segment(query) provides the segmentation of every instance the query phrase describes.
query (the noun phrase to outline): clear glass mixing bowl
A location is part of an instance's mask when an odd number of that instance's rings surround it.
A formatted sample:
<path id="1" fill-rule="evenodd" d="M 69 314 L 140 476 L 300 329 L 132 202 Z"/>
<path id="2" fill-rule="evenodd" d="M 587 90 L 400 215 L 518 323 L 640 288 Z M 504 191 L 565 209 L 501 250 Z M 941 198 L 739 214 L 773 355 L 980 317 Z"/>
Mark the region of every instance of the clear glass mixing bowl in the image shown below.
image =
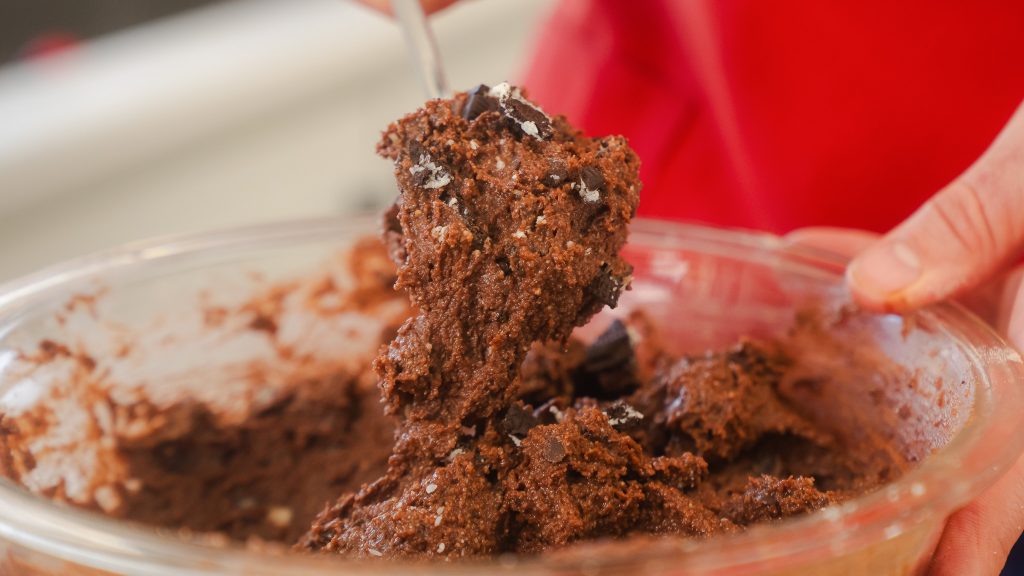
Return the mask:
<path id="1" fill-rule="evenodd" d="M 1024 366 L 1019 355 L 980 321 L 955 304 L 942 304 L 906 317 L 854 314 L 834 336 L 839 343 L 830 356 L 810 360 L 809 370 L 829 371 L 832 364 L 864 347 L 876 349 L 914 374 L 915 387 L 893 392 L 887 405 L 869 407 L 870 386 L 897 384 L 870 373 L 839 381 L 810 407 L 856 434 L 883 433 L 896 438 L 912 460 L 932 453 L 918 466 L 885 488 L 815 514 L 707 542 L 673 540 L 638 551 L 627 547 L 603 553 L 445 565 L 369 563 L 252 550 L 175 536 L 50 502 L 4 480 L 0 485 L 0 574 L 206 574 L 287 575 L 308 574 L 659 574 L 845 574 L 902 575 L 921 570 L 931 553 L 945 518 L 996 480 L 1022 452 L 1024 441 L 1018 425 L 1024 404 Z M 58 266 L 0 288 L 0 395 L 23 382 L 10 368 L 11 360 L 26 348 L 67 328 L 53 321 L 73 295 L 103 292 L 109 311 L 127 326 L 193 306 L 196 297 L 229 299 L 255 277 L 263 282 L 315 273 L 327 257 L 377 229 L 370 219 L 333 219 L 285 223 L 138 243 Z M 636 265 L 634 289 L 624 295 L 619 308 L 596 319 L 597 324 L 636 307 L 647 310 L 659 321 L 681 352 L 729 344 L 742 335 L 771 335 L 787 330 L 797 311 L 811 304 L 825 310 L 842 308 L 847 298 L 842 282 L 844 261 L 829 254 L 788 247 L 775 236 L 653 221 L 636 222 L 625 256 Z M 214 372 L 223 352 L 211 348 L 192 360 Z M 871 412 L 879 416 L 871 422 L 858 417 Z M 894 416 L 902 406 L 913 418 Z"/>

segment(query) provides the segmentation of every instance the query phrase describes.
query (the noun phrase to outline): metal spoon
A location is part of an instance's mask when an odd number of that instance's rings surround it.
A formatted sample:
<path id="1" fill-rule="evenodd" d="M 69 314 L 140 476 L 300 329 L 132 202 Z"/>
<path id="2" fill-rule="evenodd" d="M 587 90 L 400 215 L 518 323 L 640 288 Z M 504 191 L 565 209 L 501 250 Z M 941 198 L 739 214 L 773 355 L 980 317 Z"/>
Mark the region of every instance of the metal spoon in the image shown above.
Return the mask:
<path id="1" fill-rule="evenodd" d="M 440 56 L 435 39 L 419 0 L 391 0 L 391 7 L 403 31 L 409 51 L 421 83 L 428 97 L 432 99 L 446 96 L 449 91 Z"/>

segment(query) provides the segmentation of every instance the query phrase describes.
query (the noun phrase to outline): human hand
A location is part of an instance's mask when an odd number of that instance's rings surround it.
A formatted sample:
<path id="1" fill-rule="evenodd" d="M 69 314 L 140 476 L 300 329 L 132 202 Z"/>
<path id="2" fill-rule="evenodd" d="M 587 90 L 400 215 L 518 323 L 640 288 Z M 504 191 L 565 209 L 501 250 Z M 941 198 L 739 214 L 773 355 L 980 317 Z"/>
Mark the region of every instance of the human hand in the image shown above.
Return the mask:
<path id="1" fill-rule="evenodd" d="M 1024 251 L 1024 105 L 1020 106 L 990 148 L 964 173 L 926 203 L 908 219 L 881 238 L 862 231 L 819 228 L 799 230 L 787 236 L 793 243 L 820 247 L 854 257 L 847 269 L 847 280 L 854 299 L 865 308 L 880 311 L 905 311 L 948 298 L 958 298 L 997 328 L 1019 350 L 1024 350 L 1024 267 L 1018 264 Z M 928 573 L 933 576 L 970 574 L 983 576 L 999 574 L 1012 547 L 1024 528 L 1024 458 L 1020 459 L 994 486 L 950 517 L 940 539 Z"/>

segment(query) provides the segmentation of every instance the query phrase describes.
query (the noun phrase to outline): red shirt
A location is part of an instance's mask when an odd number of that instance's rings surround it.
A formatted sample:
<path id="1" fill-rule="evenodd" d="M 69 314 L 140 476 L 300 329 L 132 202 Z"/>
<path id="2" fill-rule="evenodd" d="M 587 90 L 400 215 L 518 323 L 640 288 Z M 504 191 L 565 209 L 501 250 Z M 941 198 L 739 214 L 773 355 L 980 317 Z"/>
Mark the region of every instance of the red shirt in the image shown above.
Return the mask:
<path id="1" fill-rule="evenodd" d="M 563 0 L 543 30 L 525 83 L 531 96 L 549 112 L 562 113 L 590 134 L 620 133 L 627 136 L 643 162 L 640 214 L 783 232 L 806 225 L 848 226 L 883 231 L 895 225 L 971 163 L 988 145 L 1024 97 L 1024 2 L 932 0 L 834 2 L 742 0 Z"/>

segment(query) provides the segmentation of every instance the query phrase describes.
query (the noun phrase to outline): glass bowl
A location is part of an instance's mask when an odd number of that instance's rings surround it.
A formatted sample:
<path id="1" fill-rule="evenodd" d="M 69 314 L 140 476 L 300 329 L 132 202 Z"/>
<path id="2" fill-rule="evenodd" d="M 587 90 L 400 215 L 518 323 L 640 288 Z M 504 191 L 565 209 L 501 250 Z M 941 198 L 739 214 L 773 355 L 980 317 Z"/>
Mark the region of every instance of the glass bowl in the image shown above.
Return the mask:
<path id="1" fill-rule="evenodd" d="M 785 334 L 798 314 L 811 310 L 841 320 L 818 354 L 805 358 L 806 371 L 830 376 L 834 382 L 806 407 L 848 432 L 850 442 L 868 433 L 892 437 L 906 457 L 921 463 L 884 488 L 805 517 L 753 528 L 742 534 L 709 541 L 665 540 L 641 549 L 613 546 L 600 553 L 580 552 L 529 559 L 503 557 L 495 561 L 451 564 L 403 564 L 296 555 L 273 549 L 255 550 L 200 537 L 188 537 L 116 520 L 42 498 L 6 480 L 0 484 L 0 574 L 240 574 L 255 575 L 340 574 L 699 574 L 703 575 L 790 574 L 912 574 L 924 568 L 947 517 L 994 482 L 1020 455 L 1024 438 L 1016 429 L 1024 403 L 1024 366 L 1019 355 L 985 325 L 956 304 L 943 304 L 906 316 L 860 314 L 851 308 L 843 284 L 844 260 L 827 253 L 790 247 L 776 236 L 641 219 L 634 224 L 625 256 L 635 265 L 634 289 L 624 295 L 617 310 L 603 312 L 582 334 L 592 333 L 610 318 L 638 308 L 648 311 L 667 333 L 678 352 L 694 352 L 730 344 L 740 337 Z M 323 272 L 342 250 L 377 230 L 374 219 L 324 219 L 269 225 L 132 244 L 43 271 L 0 288 L 0 397 L 32 395 L 38 383 L 16 369 L 17 360 L 45 339 L 76 337 L 87 342 L 100 314 L 126 334 L 162 322 L 184 319 L 198 302 L 230 302 L 272 284 Z M 169 352 L 120 370 L 174 377 L 178 362 L 209 371 L 204 386 L 216 391 L 218 369 L 248 353 L 228 344 L 200 347 L 168 340 Z M 848 368 L 867 349 L 913 376 L 910 384 L 891 375 Z M 77 301 L 86 312 L 73 313 Z"/>

